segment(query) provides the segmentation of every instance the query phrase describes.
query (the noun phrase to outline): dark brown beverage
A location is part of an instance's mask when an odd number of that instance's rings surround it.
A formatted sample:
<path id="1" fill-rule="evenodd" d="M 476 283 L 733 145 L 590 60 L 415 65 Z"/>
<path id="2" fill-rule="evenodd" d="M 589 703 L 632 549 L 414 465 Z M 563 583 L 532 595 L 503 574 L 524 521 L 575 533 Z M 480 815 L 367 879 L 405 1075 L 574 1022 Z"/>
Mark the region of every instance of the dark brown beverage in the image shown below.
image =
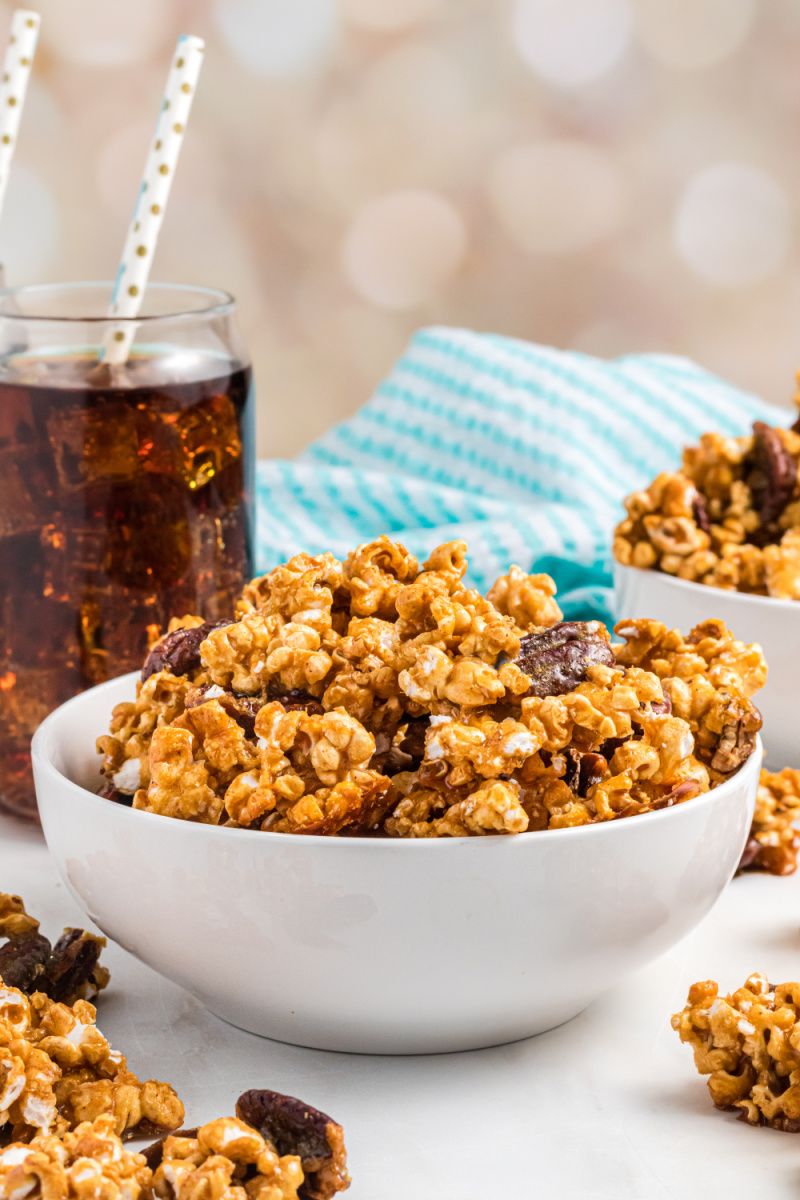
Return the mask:
<path id="1" fill-rule="evenodd" d="M 250 370 L 208 353 L 158 348 L 157 354 L 133 356 L 123 367 L 98 368 L 95 356 L 5 357 L 0 374 L 0 807 L 34 816 L 35 804 L 29 759 L 29 740 L 43 716 L 78 691 L 142 665 L 149 637 L 172 617 L 193 613 L 212 620 L 232 615 L 236 595 L 252 572 L 254 413 Z"/>

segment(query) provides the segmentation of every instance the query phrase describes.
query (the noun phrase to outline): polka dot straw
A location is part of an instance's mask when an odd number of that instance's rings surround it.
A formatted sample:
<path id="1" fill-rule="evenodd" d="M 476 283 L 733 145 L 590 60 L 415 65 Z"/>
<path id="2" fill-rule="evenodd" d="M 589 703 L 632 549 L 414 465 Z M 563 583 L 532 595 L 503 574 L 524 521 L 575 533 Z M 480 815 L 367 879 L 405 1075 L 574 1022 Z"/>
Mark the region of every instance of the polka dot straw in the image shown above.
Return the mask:
<path id="1" fill-rule="evenodd" d="M 135 318 L 140 310 L 155 249 L 202 63 L 204 43 L 199 37 L 184 35 L 179 38 L 170 70 L 153 141 L 148 156 L 132 220 L 126 239 L 109 310 L 109 317 Z M 110 327 L 105 340 L 102 361 L 117 364 L 126 362 L 136 330 L 136 324 L 128 319 L 124 324 Z"/>
<path id="2" fill-rule="evenodd" d="M 0 211 L 4 200 L 25 97 L 38 37 L 40 21 L 39 13 L 18 9 L 13 13 L 10 36 L 3 66 L 2 81 L 0 85 Z"/>

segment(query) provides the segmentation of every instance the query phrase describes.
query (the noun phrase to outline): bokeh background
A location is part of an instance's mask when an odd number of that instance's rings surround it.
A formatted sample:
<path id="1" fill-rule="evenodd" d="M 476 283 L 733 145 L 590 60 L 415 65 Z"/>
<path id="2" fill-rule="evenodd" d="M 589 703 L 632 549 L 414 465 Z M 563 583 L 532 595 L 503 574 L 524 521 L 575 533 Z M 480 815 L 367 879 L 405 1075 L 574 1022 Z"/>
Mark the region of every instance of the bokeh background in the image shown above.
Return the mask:
<path id="1" fill-rule="evenodd" d="M 113 277 L 152 131 L 174 40 L 181 31 L 207 39 L 206 61 L 154 267 L 153 278 L 220 286 L 235 292 L 257 371 L 260 455 L 290 455 L 363 402 L 416 327 L 434 322 L 465 325 L 606 356 L 647 349 L 684 354 L 771 401 L 790 405 L 800 356 L 800 283 L 797 232 L 800 204 L 800 0 L 40 0 L 42 32 L 0 234 L 0 253 L 10 283 Z M 0 4 L 0 38 L 5 38 L 12 5 Z"/>

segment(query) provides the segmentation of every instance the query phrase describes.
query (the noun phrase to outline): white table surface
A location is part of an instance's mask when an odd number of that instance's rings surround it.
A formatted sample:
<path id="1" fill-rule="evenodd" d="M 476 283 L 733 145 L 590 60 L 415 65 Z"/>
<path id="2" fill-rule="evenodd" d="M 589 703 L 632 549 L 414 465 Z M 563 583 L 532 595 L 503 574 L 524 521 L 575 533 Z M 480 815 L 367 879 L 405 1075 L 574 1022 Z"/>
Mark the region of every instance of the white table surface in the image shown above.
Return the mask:
<path id="1" fill-rule="evenodd" d="M 690 983 L 712 977 L 729 991 L 758 969 L 776 983 L 800 978 L 800 878 L 738 877 L 700 928 L 670 953 L 613 990 L 568 1024 L 530 1040 L 478 1052 L 421 1057 L 372 1057 L 323 1052 L 277 1043 L 239 1031 L 205 1011 L 193 998 L 111 943 L 102 958 L 111 971 L 111 984 L 99 1001 L 98 1026 L 140 1076 L 171 1081 L 184 1101 L 189 1126 L 233 1112 L 236 1096 L 249 1087 L 266 1087 L 297 1096 L 329 1113 L 344 1126 L 353 1183 L 347 1200 L 719 1200 L 738 1195 L 769 1195 L 770 1200 L 800 1197 L 800 1136 L 751 1128 L 714 1109 L 689 1051 L 670 1028 L 669 1015 L 683 1006 Z M 19 893 L 52 940 L 65 925 L 87 925 L 53 868 L 40 833 L 0 816 L 0 890 Z"/>

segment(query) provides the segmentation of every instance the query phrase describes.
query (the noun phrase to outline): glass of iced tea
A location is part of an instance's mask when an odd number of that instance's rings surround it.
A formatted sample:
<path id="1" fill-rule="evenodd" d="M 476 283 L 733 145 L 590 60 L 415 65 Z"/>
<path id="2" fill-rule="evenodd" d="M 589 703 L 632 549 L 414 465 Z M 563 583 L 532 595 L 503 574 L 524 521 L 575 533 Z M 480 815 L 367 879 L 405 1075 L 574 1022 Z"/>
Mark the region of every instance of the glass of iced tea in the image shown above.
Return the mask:
<path id="1" fill-rule="evenodd" d="M 149 284 L 128 361 L 112 366 L 102 363 L 102 346 L 124 322 L 107 320 L 111 284 L 64 284 L 0 290 L 0 808 L 34 817 L 35 801 L 29 761 L 30 735 L 49 711 L 82 689 L 140 666 L 155 630 L 165 629 L 170 617 L 194 613 L 213 621 L 230 615 L 242 585 L 252 574 L 254 437 L 254 401 L 249 360 L 238 331 L 233 297 L 211 289 Z"/>

